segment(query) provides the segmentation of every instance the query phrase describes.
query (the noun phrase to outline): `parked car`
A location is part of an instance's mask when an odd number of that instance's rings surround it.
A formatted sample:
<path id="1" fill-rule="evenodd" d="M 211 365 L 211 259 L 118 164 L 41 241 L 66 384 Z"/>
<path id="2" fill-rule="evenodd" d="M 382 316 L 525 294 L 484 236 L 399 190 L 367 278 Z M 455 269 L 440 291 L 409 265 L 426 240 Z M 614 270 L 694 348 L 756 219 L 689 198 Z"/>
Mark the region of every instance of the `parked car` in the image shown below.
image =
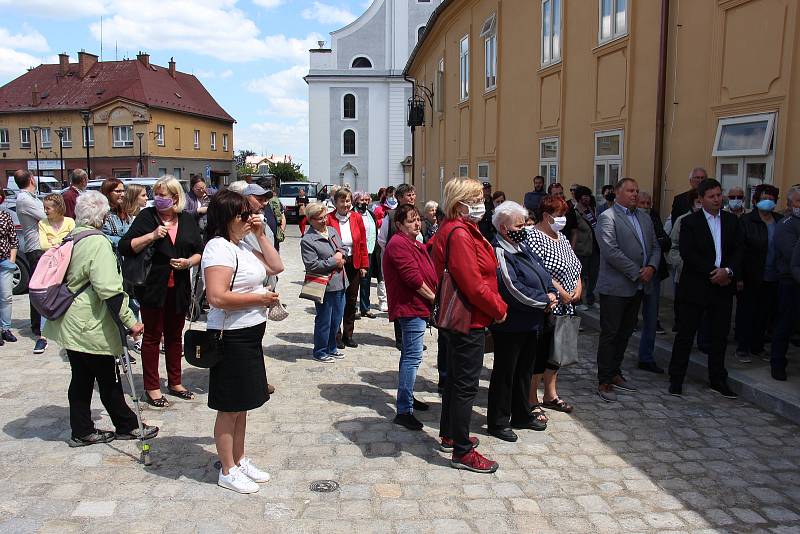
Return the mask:
<path id="1" fill-rule="evenodd" d="M 24 254 L 19 251 L 23 249 L 24 240 L 18 218 L 14 208 L 9 207 L 5 201 L 0 207 L 0 209 L 9 213 L 15 226 L 17 237 L 19 242 L 19 246 L 16 262 L 17 267 L 13 277 L 13 295 L 19 295 L 27 292 L 31 273 L 29 265 Z"/>
<path id="2" fill-rule="evenodd" d="M 38 197 L 43 198 L 49 194 L 54 193 L 60 193 L 62 189 L 60 180 L 50 176 L 33 176 L 34 180 L 38 183 Z M 16 194 L 20 191 L 14 179 L 10 177 L 5 190 L 12 192 L 14 197 L 12 202 L 8 204 L 8 197 L 5 205 L 11 206 L 16 204 Z"/>
<path id="3" fill-rule="evenodd" d="M 152 177 L 134 177 L 132 178 L 119 178 L 123 183 L 125 185 L 134 184 L 141 185 L 145 187 L 148 198 L 147 206 L 149 207 L 153 205 L 154 196 L 153 191 L 153 185 L 157 182 L 158 178 Z M 87 190 L 100 191 L 103 180 L 92 180 L 88 182 Z M 181 182 L 185 192 L 188 192 L 186 184 Z"/>
<path id="4" fill-rule="evenodd" d="M 284 182 L 280 184 L 278 192 L 279 199 L 284 208 L 284 214 L 288 223 L 295 223 L 299 220 L 298 209 L 296 205 L 296 198 L 300 189 L 304 190 L 308 198 L 312 201 L 316 198 L 318 183 L 314 182 L 299 182 Z"/>

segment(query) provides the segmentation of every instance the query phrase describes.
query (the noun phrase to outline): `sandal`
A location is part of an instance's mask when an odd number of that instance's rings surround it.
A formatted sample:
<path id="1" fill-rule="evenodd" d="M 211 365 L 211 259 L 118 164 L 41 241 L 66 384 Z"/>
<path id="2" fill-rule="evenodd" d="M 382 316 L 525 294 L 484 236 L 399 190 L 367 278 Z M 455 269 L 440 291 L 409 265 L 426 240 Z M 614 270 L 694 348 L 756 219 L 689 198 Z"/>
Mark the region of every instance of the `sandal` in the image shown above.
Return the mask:
<path id="1" fill-rule="evenodd" d="M 151 406 L 157 408 L 166 408 L 170 406 L 169 402 L 163 395 L 157 399 L 153 399 L 146 391 L 142 396 L 141 400 L 145 402 Z"/>
<path id="2" fill-rule="evenodd" d="M 558 397 L 557 397 L 549 401 L 543 401 L 541 404 L 542 407 L 556 411 L 559 411 L 565 413 L 570 413 L 574 410 L 573 406 L 567 403 Z"/>
<path id="3" fill-rule="evenodd" d="M 177 390 L 169 387 L 168 392 L 170 395 L 178 397 L 184 400 L 193 400 L 195 397 L 194 393 L 188 390 Z"/>
<path id="4" fill-rule="evenodd" d="M 532 406 L 531 413 L 535 420 L 546 424 L 549 420 L 544 410 L 540 404 L 536 404 Z"/>

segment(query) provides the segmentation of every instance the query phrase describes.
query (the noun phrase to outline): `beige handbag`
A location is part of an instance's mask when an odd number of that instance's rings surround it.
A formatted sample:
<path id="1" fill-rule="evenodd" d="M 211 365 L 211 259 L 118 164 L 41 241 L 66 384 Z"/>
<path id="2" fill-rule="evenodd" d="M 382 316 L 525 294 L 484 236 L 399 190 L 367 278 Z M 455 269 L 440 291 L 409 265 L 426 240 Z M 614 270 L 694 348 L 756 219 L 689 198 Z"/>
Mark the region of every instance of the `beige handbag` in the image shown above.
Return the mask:
<path id="1" fill-rule="evenodd" d="M 282 303 L 278 302 L 269 309 L 268 316 L 269 321 L 282 321 L 288 317 L 289 315 L 288 309 Z"/>

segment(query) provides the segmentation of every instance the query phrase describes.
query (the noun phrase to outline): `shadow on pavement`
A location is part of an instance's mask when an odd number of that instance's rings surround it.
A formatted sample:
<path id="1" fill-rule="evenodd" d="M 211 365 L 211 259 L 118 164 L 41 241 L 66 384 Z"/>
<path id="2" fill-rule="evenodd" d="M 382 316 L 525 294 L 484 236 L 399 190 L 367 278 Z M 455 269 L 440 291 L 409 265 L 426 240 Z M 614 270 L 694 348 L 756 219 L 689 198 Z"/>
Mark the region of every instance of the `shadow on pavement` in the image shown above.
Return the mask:
<path id="1" fill-rule="evenodd" d="M 8 422 L 3 427 L 3 432 L 16 439 L 33 439 L 37 438 L 46 441 L 66 441 L 70 436 L 69 408 L 65 406 L 51 405 L 36 407 L 25 416 Z M 95 408 L 92 412 L 92 420 L 96 421 L 101 419 L 101 410 Z"/>
<path id="2" fill-rule="evenodd" d="M 297 362 L 297 361 L 310 358 L 312 352 L 312 348 L 295 345 L 276 344 L 264 347 L 264 354 L 267 358 L 279 360 L 287 362 Z"/>
<path id="3" fill-rule="evenodd" d="M 211 435 L 205 436 L 160 436 L 150 441 L 151 447 L 151 458 L 152 464 L 143 468 L 147 471 L 155 475 L 174 480 L 184 477 L 204 483 L 216 482 L 219 470 L 213 465 L 217 458 L 216 454 L 207 450 L 203 445 L 213 445 L 214 441 Z"/>

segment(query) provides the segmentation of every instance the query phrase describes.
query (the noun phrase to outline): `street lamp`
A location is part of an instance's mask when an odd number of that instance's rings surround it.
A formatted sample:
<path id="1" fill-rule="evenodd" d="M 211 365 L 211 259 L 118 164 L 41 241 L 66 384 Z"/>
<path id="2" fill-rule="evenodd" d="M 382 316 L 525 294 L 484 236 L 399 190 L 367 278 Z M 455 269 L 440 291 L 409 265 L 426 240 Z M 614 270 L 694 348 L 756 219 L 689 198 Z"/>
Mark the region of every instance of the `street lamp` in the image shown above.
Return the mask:
<path id="1" fill-rule="evenodd" d="M 86 158 L 87 174 L 90 180 L 91 178 L 90 154 L 89 149 L 89 132 L 88 128 L 89 120 L 91 116 L 91 112 L 88 110 L 81 110 L 80 113 L 85 125 L 84 134 L 84 140 L 86 148 Z"/>
<path id="2" fill-rule="evenodd" d="M 40 126 L 31 126 L 31 130 L 33 131 L 34 135 L 34 143 L 37 175 L 36 179 L 37 189 L 37 194 L 40 193 L 39 181 L 40 171 L 39 167 L 38 144 L 38 133 L 40 130 Z"/>
<path id="3" fill-rule="evenodd" d="M 64 186 L 65 182 L 64 171 L 65 171 L 64 167 L 63 148 L 63 137 L 66 131 L 64 127 L 62 127 L 55 130 L 55 131 L 59 138 L 60 158 L 61 177 L 62 187 Z"/>
<path id="4" fill-rule="evenodd" d="M 137 132 L 137 136 L 139 140 L 139 174 L 137 174 L 141 177 L 144 173 L 142 153 L 142 139 L 144 135 L 144 132 Z"/>

